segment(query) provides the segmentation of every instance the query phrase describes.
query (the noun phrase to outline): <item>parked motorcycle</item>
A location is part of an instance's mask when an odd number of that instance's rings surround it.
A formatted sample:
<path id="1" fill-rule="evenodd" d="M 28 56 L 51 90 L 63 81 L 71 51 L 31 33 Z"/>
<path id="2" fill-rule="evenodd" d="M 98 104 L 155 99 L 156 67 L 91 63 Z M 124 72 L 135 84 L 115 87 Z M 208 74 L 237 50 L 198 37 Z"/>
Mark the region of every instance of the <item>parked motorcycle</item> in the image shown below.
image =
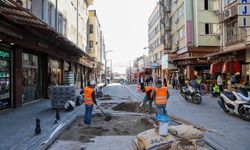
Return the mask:
<path id="1" fill-rule="evenodd" d="M 218 103 L 223 110 L 227 113 L 230 113 L 228 112 L 234 113 L 238 115 L 243 119 L 249 121 L 250 121 L 250 92 L 245 89 L 241 88 L 238 89 L 238 90 L 231 92 L 229 92 L 223 91 L 220 96 L 221 96 L 221 98 L 218 102 Z"/>
<path id="2" fill-rule="evenodd" d="M 182 89 L 183 93 L 182 91 L 182 95 L 187 102 L 191 102 L 195 104 L 200 104 L 202 101 L 202 97 L 199 91 L 195 90 L 196 89 L 189 85 L 187 86 L 183 86 Z"/>

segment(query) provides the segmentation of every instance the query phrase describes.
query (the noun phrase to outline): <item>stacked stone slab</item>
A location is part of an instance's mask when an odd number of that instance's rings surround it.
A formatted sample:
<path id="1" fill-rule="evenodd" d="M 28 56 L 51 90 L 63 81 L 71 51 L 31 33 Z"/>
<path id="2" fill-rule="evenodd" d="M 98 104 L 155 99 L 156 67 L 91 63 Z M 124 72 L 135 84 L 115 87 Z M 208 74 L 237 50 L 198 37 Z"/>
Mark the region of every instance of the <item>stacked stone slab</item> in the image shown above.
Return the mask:
<path id="1" fill-rule="evenodd" d="M 51 102 L 51 106 L 54 108 L 64 108 L 65 103 L 68 101 L 74 101 L 75 103 L 76 93 L 76 87 L 74 86 L 62 85 L 64 86 L 53 86 L 52 85 L 50 94 Z"/>

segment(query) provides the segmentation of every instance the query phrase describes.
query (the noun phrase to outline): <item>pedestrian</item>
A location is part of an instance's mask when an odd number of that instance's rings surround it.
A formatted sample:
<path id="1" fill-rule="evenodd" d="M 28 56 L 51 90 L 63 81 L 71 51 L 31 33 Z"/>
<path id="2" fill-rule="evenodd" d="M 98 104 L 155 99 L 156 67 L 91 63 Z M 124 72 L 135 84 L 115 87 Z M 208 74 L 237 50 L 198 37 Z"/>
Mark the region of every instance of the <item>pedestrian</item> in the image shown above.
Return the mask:
<path id="1" fill-rule="evenodd" d="M 175 76 L 173 76 L 172 79 L 172 84 L 174 90 L 176 85 L 175 79 Z"/>
<path id="2" fill-rule="evenodd" d="M 140 79 L 141 91 L 144 91 L 144 79 L 142 75 Z"/>
<path id="3" fill-rule="evenodd" d="M 95 97 L 95 92 L 94 90 L 96 83 L 95 81 L 91 81 L 88 86 L 83 89 L 84 96 L 83 96 L 85 107 L 84 123 L 90 125 L 91 123 L 92 112 L 93 110 L 94 104 L 97 105 L 97 103 Z"/>
<path id="4" fill-rule="evenodd" d="M 149 86 L 146 86 L 144 91 L 142 91 L 146 93 L 144 97 L 143 102 L 140 107 L 142 107 L 142 105 L 143 105 L 148 102 L 149 102 L 149 113 L 152 113 L 152 101 L 153 103 L 152 94 L 154 89 L 151 82 L 150 81 Z"/>
<path id="5" fill-rule="evenodd" d="M 166 107 L 168 99 L 170 96 L 169 92 L 168 91 L 167 87 L 163 86 L 162 85 L 162 81 L 160 80 L 159 79 L 156 83 L 156 87 L 154 89 L 152 94 L 152 98 L 154 101 L 156 108 L 156 114 L 159 115 L 166 115 L 167 117 L 167 112 Z"/>
<path id="6" fill-rule="evenodd" d="M 183 74 L 180 74 L 179 78 L 178 81 L 179 79 L 180 89 L 181 94 L 183 91 L 182 92 L 182 87 L 185 86 L 185 79 Z"/>
<path id="7" fill-rule="evenodd" d="M 167 81 L 165 76 L 164 78 L 164 86 L 168 87 L 167 86 Z"/>
<path id="8" fill-rule="evenodd" d="M 223 83 L 221 75 L 219 74 L 217 78 L 217 84 L 219 87 L 219 91 L 222 92 L 223 90 Z"/>

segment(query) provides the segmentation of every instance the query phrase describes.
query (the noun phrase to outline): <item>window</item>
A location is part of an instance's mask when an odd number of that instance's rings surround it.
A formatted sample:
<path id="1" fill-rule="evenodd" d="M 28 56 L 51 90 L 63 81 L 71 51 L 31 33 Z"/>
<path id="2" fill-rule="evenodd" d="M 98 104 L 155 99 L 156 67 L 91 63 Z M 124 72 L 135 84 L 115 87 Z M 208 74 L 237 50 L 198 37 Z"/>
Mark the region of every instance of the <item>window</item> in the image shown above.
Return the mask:
<path id="1" fill-rule="evenodd" d="M 179 8 L 178 12 L 178 16 L 181 17 L 184 15 L 184 6 L 183 5 Z"/>
<path id="2" fill-rule="evenodd" d="M 206 23 L 205 26 L 205 34 L 210 34 L 209 28 L 209 24 Z"/>
<path id="3" fill-rule="evenodd" d="M 89 27 L 89 33 L 93 33 L 93 24 L 90 24 Z"/>
<path id="4" fill-rule="evenodd" d="M 179 36 L 181 40 L 184 36 L 184 29 L 182 27 L 179 31 Z"/>
<path id="5" fill-rule="evenodd" d="M 48 23 L 51 27 L 52 23 L 52 19 L 53 9 L 54 7 L 52 3 L 49 3 L 48 6 Z"/>
<path id="6" fill-rule="evenodd" d="M 60 13 L 59 12 L 58 19 L 58 32 L 62 34 L 63 34 L 63 15 Z"/>
<path id="7" fill-rule="evenodd" d="M 219 34 L 220 30 L 219 29 L 219 24 L 211 24 L 205 23 L 205 34 Z"/>
<path id="8" fill-rule="evenodd" d="M 225 6 L 230 4 L 236 1 L 237 0 L 224 0 L 225 4 Z"/>
<path id="9" fill-rule="evenodd" d="M 31 0 L 27 0 L 26 3 L 26 8 L 31 11 L 32 11 L 32 1 Z"/>
<path id="10" fill-rule="evenodd" d="M 209 0 L 204 0 L 204 10 L 208 10 L 209 8 L 208 9 L 209 5 Z"/>
<path id="11" fill-rule="evenodd" d="M 93 48 L 93 41 L 89 41 L 89 48 Z"/>

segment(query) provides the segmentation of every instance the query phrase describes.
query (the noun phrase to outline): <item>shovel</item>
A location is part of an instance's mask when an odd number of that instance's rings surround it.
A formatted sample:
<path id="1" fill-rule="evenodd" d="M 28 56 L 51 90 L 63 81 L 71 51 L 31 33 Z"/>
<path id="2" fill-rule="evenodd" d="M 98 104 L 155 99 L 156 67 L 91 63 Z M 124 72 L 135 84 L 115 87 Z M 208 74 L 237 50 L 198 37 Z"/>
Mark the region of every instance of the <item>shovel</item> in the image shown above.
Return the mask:
<path id="1" fill-rule="evenodd" d="M 112 118 L 112 116 L 108 114 L 104 114 L 106 113 L 97 105 L 96 105 L 98 109 L 100 109 L 104 116 L 105 116 L 104 120 L 106 121 L 110 121 Z"/>

